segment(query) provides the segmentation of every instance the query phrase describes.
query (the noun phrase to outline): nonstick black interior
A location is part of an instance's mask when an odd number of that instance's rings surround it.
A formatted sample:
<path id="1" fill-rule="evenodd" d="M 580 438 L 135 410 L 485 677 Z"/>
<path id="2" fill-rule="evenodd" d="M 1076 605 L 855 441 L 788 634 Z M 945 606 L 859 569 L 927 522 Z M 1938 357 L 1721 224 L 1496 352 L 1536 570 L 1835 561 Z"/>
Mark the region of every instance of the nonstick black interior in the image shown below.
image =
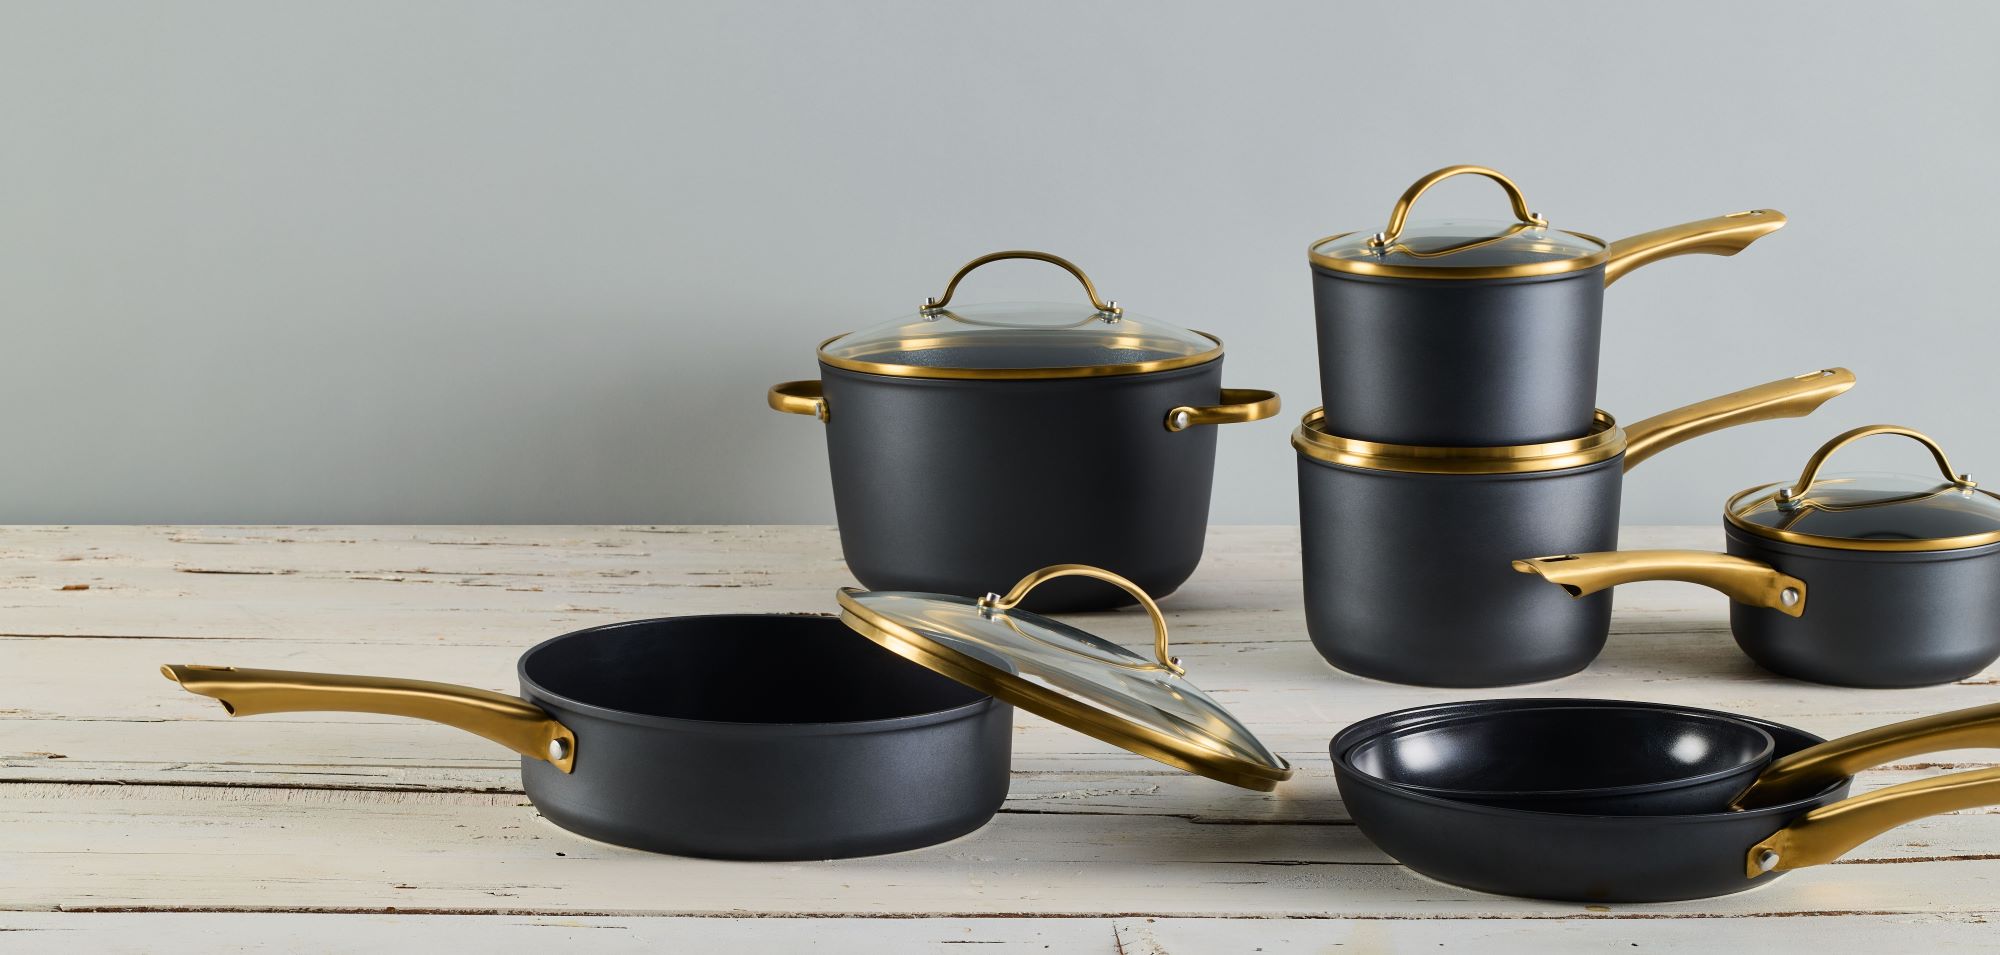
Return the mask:
<path id="1" fill-rule="evenodd" d="M 1714 714 L 1663 708 L 1547 701 L 1546 705 L 1461 714 L 1408 724 L 1358 742 L 1346 756 L 1354 769 L 1401 788 L 1447 798 L 1548 811 L 1633 813 L 1722 810 L 1773 757 L 1772 735 L 1750 723 Z"/>
<path id="2" fill-rule="evenodd" d="M 766 724 L 856 722 L 924 715 L 986 700 L 986 696 L 901 657 L 822 615 L 715 615 L 650 620 L 585 631 L 548 641 L 529 652 L 521 661 L 523 676 L 542 690 L 576 703 L 645 716 L 705 721 Z"/>

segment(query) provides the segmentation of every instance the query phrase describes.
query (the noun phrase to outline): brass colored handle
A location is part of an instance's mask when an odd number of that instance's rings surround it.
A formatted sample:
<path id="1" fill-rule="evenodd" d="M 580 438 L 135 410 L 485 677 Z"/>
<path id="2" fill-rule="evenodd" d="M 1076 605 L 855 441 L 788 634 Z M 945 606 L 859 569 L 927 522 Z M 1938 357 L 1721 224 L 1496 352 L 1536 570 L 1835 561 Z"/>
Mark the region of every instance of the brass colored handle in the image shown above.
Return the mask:
<path id="1" fill-rule="evenodd" d="M 1385 229 L 1369 238 L 1368 247 L 1375 249 L 1387 248 L 1398 239 L 1406 225 L 1410 210 L 1419 197 L 1430 188 L 1447 179 L 1461 175 L 1480 175 L 1493 180 L 1507 192 L 1515 217 L 1528 226 L 1546 227 L 1548 223 L 1544 218 L 1530 210 L 1523 194 L 1516 184 L 1505 175 L 1487 167 L 1472 165 L 1454 165 L 1430 173 L 1411 185 L 1397 200 Z"/>
<path id="2" fill-rule="evenodd" d="M 1844 368 L 1830 368 L 1775 381 L 1655 415 L 1626 427 L 1627 444 L 1622 466 L 1625 472 L 1662 450 L 1701 435 L 1747 423 L 1808 415 L 1828 400 L 1850 389 L 1856 381 L 1853 373 Z"/>
<path id="3" fill-rule="evenodd" d="M 1620 584 L 1652 580 L 1675 580 L 1698 584 L 1720 591 L 1740 603 L 1772 609 L 1796 617 L 1804 612 L 1807 594 L 1805 582 L 1760 563 L 1725 554 L 1688 550 L 1634 550 L 1543 557 L 1512 561 L 1515 571 L 1538 575 L 1579 598 Z"/>
<path id="4" fill-rule="evenodd" d="M 1225 389 L 1220 390 L 1221 404 L 1202 406 L 1177 406 L 1167 413 L 1164 424 L 1168 431 L 1177 432 L 1199 425 L 1238 423 L 1265 419 L 1276 415 L 1280 409 L 1280 398 L 1275 392 L 1258 389 Z"/>
<path id="5" fill-rule="evenodd" d="M 828 405 L 823 393 L 823 383 L 818 380 L 802 380 L 781 383 L 770 388 L 767 394 L 767 403 L 771 409 L 787 413 L 813 416 L 823 422 L 829 419 Z"/>
<path id="6" fill-rule="evenodd" d="M 1736 808 L 1757 808 L 1811 795 L 1843 777 L 1904 758 L 1948 750 L 2000 747 L 2000 702 L 1904 721 L 1857 733 L 1800 750 L 1773 762 L 1735 802 Z"/>
<path id="7" fill-rule="evenodd" d="M 933 312 L 944 308 L 950 301 L 960 282 L 973 270 L 992 262 L 1013 259 L 1024 259 L 1051 263 L 1066 270 L 1082 284 L 1094 308 L 1107 317 L 1122 317 L 1122 308 L 1114 301 L 1104 301 L 1099 295 L 1092 282 L 1080 268 L 1063 258 L 1047 253 L 1029 250 L 1011 250 L 991 253 L 978 257 L 962 267 L 952 276 L 942 295 L 928 300 L 922 308 L 923 312 Z"/>
<path id="8" fill-rule="evenodd" d="M 1878 435 L 1895 435 L 1906 436 L 1923 444 L 1930 452 L 1944 478 L 1960 488 L 1977 487 L 1968 474 L 1955 472 L 1941 446 L 1927 435 L 1912 429 L 1893 425 L 1877 424 L 1853 429 L 1834 438 L 1818 449 L 1808 461 L 1797 483 L 1790 488 L 1780 490 L 1776 497 L 1778 507 L 1788 510 L 1798 507 L 1826 461 L 1839 449 L 1862 438 Z"/>
<path id="9" fill-rule="evenodd" d="M 1774 210 L 1758 209 L 1675 225 L 1614 241 L 1608 247 L 1603 283 L 1608 286 L 1632 270 L 1666 258 L 1699 253 L 1727 256 L 1734 255 L 1758 239 L 1783 227 L 1787 220 L 1783 214 Z"/>
<path id="10" fill-rule="evenodd" d="M 233 717 L 271 713 L 332 711 L 372 713 L 408 717 L 451 726 L 499 743 L 524 756 L 549 762 L 565 773 L 571 772 L 576 754 L 576 736 L 539 707 L 510 695 L 458 685 L 396 678 L 198 665 L 165 665 L 161 673 L 192 693 L 217 699 Z"/>
<path id="11" fill-rule="evenodd" d="M 1053 579 L 1076 576 L 1088 577 L 1113 584 L 1125 590 L 1139 602 L 1150 617 L 1155 636 L 1154 649 L 1158 666 L 1176 675 L 1185 675 L 1185 671 L 1169 653 L 1167 622 L 1157 604 L 1141 587 L 1124 577 L 1103 569 L 1081 564 L 1060 564 L 1039 569 L 1023 577 L 1004 597 L 990 593 L 977 602 L 983 609 L 1003 611 L 1013 609 L 1037 586 Z"/>
<path id="12" fill-rule="evenodd" d="M 1748 850 L 1745 861 L 1746 877 L 1828 863 L 1879 834 L 1912 821 L 1939 814 L 2000 804 L 2000 767 L 1951 774 L 1894 785 L 1814 809 Z"/>

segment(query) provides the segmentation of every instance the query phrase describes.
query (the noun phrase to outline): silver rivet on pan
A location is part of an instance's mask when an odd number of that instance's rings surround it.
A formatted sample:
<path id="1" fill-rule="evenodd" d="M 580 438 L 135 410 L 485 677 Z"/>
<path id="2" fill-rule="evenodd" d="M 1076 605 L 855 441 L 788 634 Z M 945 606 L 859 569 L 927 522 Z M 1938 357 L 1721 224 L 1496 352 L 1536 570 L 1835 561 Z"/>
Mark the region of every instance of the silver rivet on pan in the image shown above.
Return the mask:
<path id="1" fill-rule="evenodd" d="M 1788 587 L 1781 590 L 1780 599 L 1784 606 L 1789 607 L 1794 606 L 1799 602 L 1800 594 L 1797 588 Z"/>
<path id="2" fill-rule="evenodd" d="M 1764 872 L 1769 872 L 1773 870 L 1781 859 L 1780 854 L 1774 849 L 1765 848 L 1759 853 L 1756 859 L 1757 867 Z"/>
<path id="3" fill-rule="evenodd" d="M 549 740 L 548 749 L 549 761 L 558 762 L 567 758 L 570 752 L 570 741 L 564 738 L 557 738 Z"/>
<path id="4" fill-rule="evenodd" d="M 1184 430 L 1189 426 L 1191 419 L 1190 412 L 1183 410 L 1174 412 L 1172 420 L 1173 430 Z"/>

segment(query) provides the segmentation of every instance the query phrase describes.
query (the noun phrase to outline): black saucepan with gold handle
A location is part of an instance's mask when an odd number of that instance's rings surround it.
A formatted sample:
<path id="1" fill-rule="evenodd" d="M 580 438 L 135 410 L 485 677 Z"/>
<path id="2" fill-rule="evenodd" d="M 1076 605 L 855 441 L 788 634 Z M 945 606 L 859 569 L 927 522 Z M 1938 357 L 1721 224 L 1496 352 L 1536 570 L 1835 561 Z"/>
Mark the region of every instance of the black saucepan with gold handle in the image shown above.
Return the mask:
<path id="1" fill-rule="evenodd" d="M 1279 399 L 1271 391 L 1223 388 L 1221 340 L 1134 313 L 1102 297 L 1078 266 L 1048 253 L 1010 250 L 973 259 L 912 316 L 826 340 L 818 348 L 819 378 L 772 386 L 766 400 L 776 410 L 815 417 L 823 424 L 842 549 L 850 572 L 869 588 L 971 594 L 1052 563 L 1079 562 L 1115 571 L 1158 598 L 1175 590 L 1199 565 L 1206 533 L 1219 425 L 1275 416 Z M 1009 259 L 1042 262 L 1067 270 L 1082 285 L 1086 302 L 955 304 L 959 283 L 976 269 Z M 1125 592 L 1060 580 L 1035 594 L 1033 609 L 1049 612 L 1107 608 L 1132 603 Z"/>
<path id="2" fill-rule="evenodd" d="M 1329 744 L 1342 801 L 1357 827 L 1391 857 L 1421 874 L 1452 884 L 1502 895 L 1580 902 L 1669 902 L 1725 895 L 1756 887 L 1791 870 L 1828 863 L 1882 832 L 1927 816 L 2000 804 L 2000 768 L 1958 772 L 1891 786 L 1849 798 L 1852 773 L 1912 754 L 2000 744 L 1991 724 L 1992 706 L 1896 724 L 1850 738 L 1856 744 L 1817 750 L 1821 759 L 1790 759 L 1825 743 L 1821 737 L 1778 723 L 1710 710 L 1618 701 L 1526 699 L 1451 703 L 1389 713 L 1353 724 Z M 1542 707 L 1593 703 L 1636 709 L 1650 707 L 1739 720 L 1771 734 L 1784 775 L 1768 788 L 1760 785 L 1738 799 L 1747 808 L 1645 815 L 1550 812 L 1448 799 L 1406 788 L 1373 772 L 1352 757 L 1377 736 L 1442 718 L 1475 719 Z M 1535 739 L 1518 739 L 1515 746 L 1539 745 Z"/>
<path id="3" fill-rule="evenodd" d="M 1951 466 L 1942 447 L 1921 432 L 1894 425 L 1869 425 L 1838 435 L 1813 454 L 1797 482 L 1760 485 L 1734 495 L 1725 507 L 1726 554 L 1673 550 L 1561 554 L 1516 561 L 1516 570 L 1541 576 L 1579 598 L 1633 580 L 1677 580 L 1703 584 L 1731 597 L 1730 625 L 1737 643 L 1755 662 L 1779 674 L 1821 683 L 1872 688 L 1915 687 L 1951 682 L 1977 674 L 2000 658 L 2000 499 Z M 1880 435 L 1904 436 L 1925 445 L 1940 474 L 1825 474 L 1823 467 L 1835 452 L 1857 440 Z"/>
<path id="4" fill-rule="evenodd" d="M 1534 211 L 1511 179 L 1489 168 L 1459 164 L 1419 178 L 1397 201 L 1385 228 L 1332 235 L 1311 244 L 1323 407 L 1329 432 L 1377 442 L 1427 446 L 1498 446 L 1570 440 L 1589 431 L 1596 400 L 1604 288 L 1640 266 L 1692 252 L 1730 256 L 1786 223 L 1778 211 L 1754 210 L 1690 222 L 1610 242 L 1583 233 L 1559 230 Z M 1506 191 L 1515 220 L 1410 221 L 1415 200 L 1438 183 L 1464 174 L 1491 178 Z"/>

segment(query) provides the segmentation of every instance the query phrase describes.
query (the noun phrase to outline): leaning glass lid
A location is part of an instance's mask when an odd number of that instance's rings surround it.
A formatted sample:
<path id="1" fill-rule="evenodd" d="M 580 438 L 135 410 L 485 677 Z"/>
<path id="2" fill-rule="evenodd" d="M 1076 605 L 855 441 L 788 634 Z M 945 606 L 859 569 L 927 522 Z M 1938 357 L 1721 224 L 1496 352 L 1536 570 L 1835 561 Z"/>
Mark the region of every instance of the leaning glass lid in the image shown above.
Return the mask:
<path id="1" fill-rule="evenodd" d="M 1007 594 L 973 598 L 921 593 L 843 588 L 838 594 L 843 623 L 877 643 L 954 680 L 1093 737 L 1190 772 L 1244 788 L 1267 792 L 1294 773 L 1288 762 L 1270 750 L 1224 708 L 1191 683 L 1168 650 L 1166 622 L 1157 605 L 1136 584 L 1103 569 L 1073 564 L 1047 567 L 1027 575 Z M 1017 607 L 1030 591 L 1048 580 L 1073 576 L 1090 577 L 1120 586 L 1136 597 L 1150 617 L 1156 638 L 1151 660 L 1087 632 Z"/>
<path id="2" fill-rule="evenodd" d="M 1461 165 L 1438 170 L 1417 181 L 1396 202 L 1386 227 L 1380 232 L 1349 232 L 1321 239 L 1310 247 L 1309 256 L 1314 265 L 1331 270 L 1387 277 L 1453 279 L 1520 277 L 1555 274 L 1591 268 L 1607 260 L 1608 244 L 1594 236 L 1551 228 L 1547 220 L 1531 210 L 1519 188 L 1505 175 L 1486 167 Z M 1509 221 L 1474 219 L 1411 221 L 1408 214 L 1419 196 L 1443 180 L 1468 173 L 1494 179 L 1506 192 L 1516 219 Z"/>
<path id="3" fill-rule="evenodd" d="M 1893 425 L 1871 425 L 1846 432 L 1816 450 L 1796 483 L 1763 485 L 1743 491 L 1730 500 L 1725 516 L 1732 525 L 1759 536 L 1796 543 L 1852 550 L 1891 551 L 1931 551 L 1959 549 L 2000 542 L 2000 497 L 1978 486 L 1969 475 L 1954 471 L 1942 447 L 1921 432 Z M 1875 435 L 1901 435 L 1924 444 L 1940 471 L 1934 475 L 1879 473 L 1827 473 L 1823 467 L 1834 452 L 1855 441 Z"/>
<path id="4" fill-rule="evenodd" d="M 1102 299 L 1091 281 L 1077 266 L 1057 256 L 1035 251 L 1004 251 L 981 256 L 958 270 L 940 296 L 929 299 L 915 315 L 830 339 L 819 348 L 819 359 L 829 365 L 861 372 L 903 377 L 1011 379 L 1086 377 L 1148 373 L 1204 363 L 1221 356 L 1222 343 L 1212 336 L 1129 313 L 1116 302 Z M 1021 258 L 1049 263 L 1067 270 L 1081 283 L 1088 302 L 952 304 L 960 282 L 972 271 L 991 262 Z"/>

